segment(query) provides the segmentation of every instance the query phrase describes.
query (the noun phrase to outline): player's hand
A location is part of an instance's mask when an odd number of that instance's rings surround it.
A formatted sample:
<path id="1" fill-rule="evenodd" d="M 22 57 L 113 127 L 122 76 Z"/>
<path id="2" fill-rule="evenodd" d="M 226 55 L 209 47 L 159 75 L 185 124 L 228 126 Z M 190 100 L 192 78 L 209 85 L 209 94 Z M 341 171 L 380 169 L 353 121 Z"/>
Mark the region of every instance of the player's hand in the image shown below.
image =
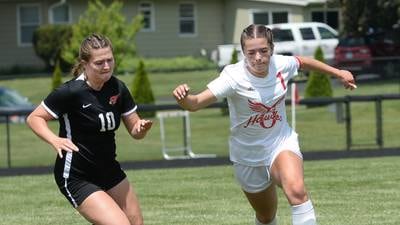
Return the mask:
<path id="1" fill-rule="evenodd" d="M 144 133 L 151 129 L 153 122 L 150 120 L 140 119 L 140 121 L 139 119 L 135 125 L 135 129 L 138 134 L 140 133 Z"/>
<path id="2" fill-rule="evenodd" d="M 177 101 L 179 101 L 185 98 L 188 94 L 190 89 L 188 85 L 186 84 L 182 84 L 178 86 L 174 89 L 173 94 L 173 95 Z"/>
<path id="3" fill-rule="evenodd" d="M 340 70 L 339 73 L 339 78 L 346 90 L 347 89 L 353 90 L 357 88 L 357 86 L 355 84 L 354 75 L 353 77 L 352 73 L 346 70 Z"/>
<path id="4" fill-rule="evenodd" d="M 79 151 L 79 149 L 70 139 L 66 138 L 56 137 L 51 143 L 53 147 L 61 159 L 62 158 L 63 158 L 62 152 L 63 150 L 69 152 Z"/>

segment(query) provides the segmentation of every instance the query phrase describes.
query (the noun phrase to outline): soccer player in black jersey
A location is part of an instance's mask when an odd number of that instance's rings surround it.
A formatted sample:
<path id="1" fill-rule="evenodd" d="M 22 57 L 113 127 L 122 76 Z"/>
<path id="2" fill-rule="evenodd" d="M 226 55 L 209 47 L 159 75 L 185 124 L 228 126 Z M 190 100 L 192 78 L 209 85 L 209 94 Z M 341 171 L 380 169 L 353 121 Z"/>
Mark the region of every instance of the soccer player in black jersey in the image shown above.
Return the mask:
<path id="1" fill-rule="evenodd" d="M 85 39 L 81 44 L 78 61 L 72 71 L 75 78 L 65 83 L 48 95 L 42 102 L 29 116 L 27 120 L 29 126 L 37 135 L 52 146 L 58 154 L 54 168 L 54 174 L 55 180 L 60 190 L 74 207 L 90 222 L 96 224 L 119 225 L 143 225 L 143 219 L 138 199 L 131 184 L 130 184 L 116 159 L 115 130 L 119 127 L 121 118 L 131 136 L 136 139 L 143 139 L 152 125 L 152 121 L 140 118 L 136 112 L 137 107 L 124 83 L 113 76 L 114 62 L 112 45 L 107 37 L 93 33 Z M 59 119 L 59 135 L 54 134 L 48 127 L 47 120 Z"/>

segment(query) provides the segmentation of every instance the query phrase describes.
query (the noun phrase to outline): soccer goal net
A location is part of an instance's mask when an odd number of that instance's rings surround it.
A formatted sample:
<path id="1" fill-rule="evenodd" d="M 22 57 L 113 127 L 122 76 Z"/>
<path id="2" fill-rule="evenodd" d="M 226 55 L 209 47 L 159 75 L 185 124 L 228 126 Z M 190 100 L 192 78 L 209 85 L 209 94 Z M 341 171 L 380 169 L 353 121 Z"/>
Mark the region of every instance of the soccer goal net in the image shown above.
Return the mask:
<path id="1" fill-rule="evenodd" d="M 178 110 L 176 111 L 165 111 L 156 113 L 160 123 L 160 131 L 162 147 L 162 152 L 164 159 L 170 160 L 175 159 L 207 158 L 213 158 L 217 156 L 214 154 L 196 154 L 192 151 L 191 142 L 191 134 L 189 112 L 187 111 Z M 182 142 L 178 141 L 183 138 Z"/>

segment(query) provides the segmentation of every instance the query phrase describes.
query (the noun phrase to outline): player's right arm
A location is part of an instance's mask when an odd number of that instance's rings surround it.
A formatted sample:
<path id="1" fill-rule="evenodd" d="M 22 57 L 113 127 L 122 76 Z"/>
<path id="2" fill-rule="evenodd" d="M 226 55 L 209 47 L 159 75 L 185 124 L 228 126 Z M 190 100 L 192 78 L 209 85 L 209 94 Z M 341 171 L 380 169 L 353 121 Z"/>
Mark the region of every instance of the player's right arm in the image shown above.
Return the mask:
<path id="1" fill-rule="evenodd" d="M 206 107 L 211 104 L 216 102 L 218 100 L 217 99 L 213 93 L 207 88 L 207 89 L 200 93 L 195 95 L 189 94 L 190 89 L 188 85 L 186 84 L 181 84 L 174 89 L 173 94 L 174 97 L 179 105 L 184 109 L 192 112 Z"/>
<path id="2" fill-rule="evenodd" d="M 42 139 L 48 143 L 53 146 L 53 147 L 60 157 L 62 159 L 62 150 L 70 152 L 79 150 L 78 147 L 73 144 L 72 141 L 66 138 L 61 138 L 56 135 L 48 126 L 47 121 L 55 119 L 48 111 L 47 113 L 46 109 L 40 104 L 27 118 L 27 123 L 34 133 Z"/>

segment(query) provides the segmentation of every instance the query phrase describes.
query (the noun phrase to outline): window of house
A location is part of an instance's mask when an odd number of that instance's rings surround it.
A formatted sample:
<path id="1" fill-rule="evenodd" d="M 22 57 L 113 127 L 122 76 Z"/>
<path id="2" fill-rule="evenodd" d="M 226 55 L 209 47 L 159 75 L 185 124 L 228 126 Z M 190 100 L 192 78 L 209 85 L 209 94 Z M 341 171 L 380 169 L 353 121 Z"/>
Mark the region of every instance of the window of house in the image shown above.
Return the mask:
<path id="1" fill-rule="evenodd" d="M 280 23 L 287 23 L 288 21 L 288 12 L 257 12 L 257 11 L 252 13 L 253 21 L 253 23 L 258 24 L 264 24 L 264 25 Z"/>
<path id="2" fill-rule="evenodd" d="M 70 23 L 70 8 L 68 4 L 63 4 L 61 5 L 56 5 L 50 8 L 50 23 L 55 24 L 65 24 Z"/>
<path id="3" fill-rule="evenodd" d="M 269 13 L 267 12 L 256 12 L 254 13 L 253 14 L 253 23 L 256 24 L 261 24 L 268 25 L 269 23 Z"/>
<path id="4" fill-rule="evenodd" d="M 149 2 L 142 2 L 140 3 L 139 4 L 139 14 L 140 12 L 143 16 L 143 26 L 142 31 L 152 31 L 155 29 L 154 26 L 154 10 L 153 3 Z"/>
<path id="5" fill-rule="evenodd" d="M 182 34 L 186 35 L 188 34 L 190 35 L 195 34 L 195 8 L 194 4 L 190 3 L 181 3 L 179 6 L 179 33 Z"/>
<path id="6" fill-rule="evenodd" d="M 70 17 L 71 19 L 70 12 L 70 8 L 68 4 L 64 4 L 60 5 L 56 5 L 52 7 L 50 7 L 50 12 L 49 16 L 50 20 L 50 23 L 57 24 L 63 24 L 70 23 Z"/>
<path id="7" fill-rule="evenodd" d="M 311 12 L 311 20 L 314 22 L 320 22 L 328 24 L 328 25 L 337 30 L 339 29 L 339 15 L 338 11 L 326 11 L 326 22 L 325 19 L 324 11 L 313 11 L 315 12 Z"/>
<path id="8" fill-rule="evenodd" d="M 18 44 L 21 46 L 31 46 L 32 44 L 33 34 L 35 30 L 39 27 L 40 23 L 40 9 L 39 5 L 33 4 L 29 4 L 31 5 L 18 5 L 17 8 L 18 40 Z"/>
<path id="9" fill-rule="evenodd" d="M 287 23 L 288 21 L 288 12 L 272 12 L 272 21 L 274 24 L 279 23 Z"/>
<path id="10" fill-rule="evenodd" d="M 315 36 L 313 32 L 312 28 L 300 28 L 300 32 L 303 40 L 314 40 L 315 38 Z"/>

